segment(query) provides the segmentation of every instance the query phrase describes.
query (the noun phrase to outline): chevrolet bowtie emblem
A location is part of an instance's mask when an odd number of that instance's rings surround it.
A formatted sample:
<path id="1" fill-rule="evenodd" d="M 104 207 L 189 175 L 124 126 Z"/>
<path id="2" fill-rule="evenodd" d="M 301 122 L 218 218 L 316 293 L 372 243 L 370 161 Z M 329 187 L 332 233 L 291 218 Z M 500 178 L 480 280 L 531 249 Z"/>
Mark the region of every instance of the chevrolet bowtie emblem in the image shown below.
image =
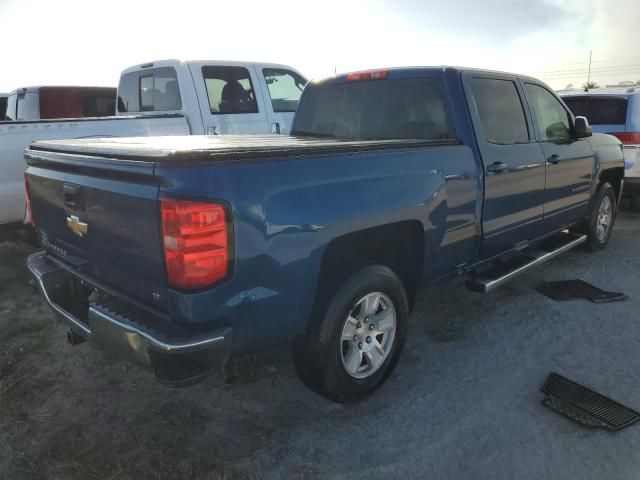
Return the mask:
<path id="1" fill-rule="evenodd" d="M 88 230 L 88 224 L 80 221 L 79 217 L 73 215 L 67 216 L 66 222 L 69 229 L 75 234 L 81 237 L 86 234 L 87 234 Z"/>

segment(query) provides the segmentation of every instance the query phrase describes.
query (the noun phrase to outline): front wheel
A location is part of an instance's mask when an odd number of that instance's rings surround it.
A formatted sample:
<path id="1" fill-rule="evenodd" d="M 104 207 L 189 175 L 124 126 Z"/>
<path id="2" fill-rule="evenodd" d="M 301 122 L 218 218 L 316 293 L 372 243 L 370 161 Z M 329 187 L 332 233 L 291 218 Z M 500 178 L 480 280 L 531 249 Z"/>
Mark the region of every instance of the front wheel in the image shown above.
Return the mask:
<path id="1" fill-rule="evenodd" d="M 593 201 L 587 224 L 587 237 L 586 248 L 593 252 L 604 249 L 610 238 L 615 220 L 617 211 L 616 206 L 616 198 L 615 191 L 611 185 L 605 182 L 599 188 Z"/>
<path id="2" fill-rule="evenodd" d="M 319 393 L 335 401 L 348 403 L 358 401 L 380 386 L 392 371 L 398 359 L 404 341 L 409 311 L 409 305 L 404 285 L 393 271 L 381 265 L 372 265 L 359 270 L 338 287 L 326 308 L 319 318 L 313 319 L 309 331 L 299 340 L 294 352 L 294 359 L 300 376 L 307 385 Z"/>

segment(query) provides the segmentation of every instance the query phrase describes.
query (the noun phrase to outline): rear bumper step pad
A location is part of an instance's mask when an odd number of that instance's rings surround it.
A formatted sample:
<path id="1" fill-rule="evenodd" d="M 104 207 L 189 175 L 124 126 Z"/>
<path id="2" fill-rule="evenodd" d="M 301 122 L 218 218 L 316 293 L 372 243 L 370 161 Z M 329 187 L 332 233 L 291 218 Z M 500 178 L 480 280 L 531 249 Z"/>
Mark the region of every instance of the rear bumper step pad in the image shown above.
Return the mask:
<path id="1" fill-rule="evenodd" d="M 561 414 L 585 426 L 606 428 L 612 430 L 619 430 L 633 424 L 640 418 L 640 414 L 600 394 L 578 384 L 556 373 L 550 373 L 541 389 L 546 396 L 542 401 L 544 405 Z"/>
<path id="2" fill-rule="evenodd" d="M 576 279 L 574 280 L 543 282 L 539 284 L 536 288 L 539 292 L 556 301 L 565 301 L 570 300 L 585 299 L 595 303 L 605 303 L 625 300 L 629 297 L 622 293 L 605 291 L 590 284 L 582 280 Z"/>

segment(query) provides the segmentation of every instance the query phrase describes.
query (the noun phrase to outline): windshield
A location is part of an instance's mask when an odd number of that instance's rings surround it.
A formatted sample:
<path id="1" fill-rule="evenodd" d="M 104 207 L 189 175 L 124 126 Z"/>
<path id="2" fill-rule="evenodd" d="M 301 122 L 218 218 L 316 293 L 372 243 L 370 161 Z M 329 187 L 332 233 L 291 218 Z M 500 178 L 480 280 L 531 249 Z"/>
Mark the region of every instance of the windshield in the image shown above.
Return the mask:
<path id="1" fill-rule="evenodd" d="M 317 85 L 309 84 L 302 97 L 293 128 L 293 135 L 367 140 L 372 139 L 422 139 L 431 140 L 452 138 L 451 130 L 443 93 L 441 80 L 432 78 L 413 79 L 354 81 L 337 84 Z"/>

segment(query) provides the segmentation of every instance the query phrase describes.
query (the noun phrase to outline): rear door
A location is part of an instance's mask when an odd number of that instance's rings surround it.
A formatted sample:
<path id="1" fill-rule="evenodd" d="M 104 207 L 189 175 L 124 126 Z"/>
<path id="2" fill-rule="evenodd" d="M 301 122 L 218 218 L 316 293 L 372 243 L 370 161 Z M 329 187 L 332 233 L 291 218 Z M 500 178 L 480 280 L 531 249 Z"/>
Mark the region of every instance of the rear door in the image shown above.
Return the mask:
<path id="1" fill-rule="evenodd" d="M 214 65 L 190 64 L 192 75 L 195 80 L 196 91 L 201 105 L 201 111 L 206 133 L 215 135 L 220 134 L 264 134 L 270 132 L 269 123 L 264 101 L 255 70 L 242 65 Z"/>
<path id="2" fill-rule="evenodd" d="M 576 140 L 573 133 L 573 120 L 571 114 L 554 94 L 544 86 L 530 82 L 524 82 L 524 89 L 534 120 L 537 135 L 547 163 L 546 176 L 546 186 L 544 206 L 545 226 L 547 230 L 562 227 L 579 220 L 587 214 L 590 197 L 590 189 L 595 163 L 593 150 L 587 138 Z"/>
<path id="3" fill-rule="evenodd" d="M 545 181 L 545 162 L 539 145 L 535 140 L 530 117 L 524 106 L 524 96 L 516 77 L 510 75 L 469 73 L 464 75 L 463 79 L 478 143 L 484 166 L 485 186 L 482 220 L 483 238 L 480 255 L 484 260 L 507 250 L 520 246 L 542 234 L 542 227 Z"/>
<path id="4" fill-rule="evenodd" d="M 265 101 L 270 128 L 270 132 L 276 134 L 289 134 L 300 97 L 307 82 L 307 80 L 298 73 L 289 69 L 278 67 L 271 67 L 255 65 L 256 75 L 259 79 Z"/>

